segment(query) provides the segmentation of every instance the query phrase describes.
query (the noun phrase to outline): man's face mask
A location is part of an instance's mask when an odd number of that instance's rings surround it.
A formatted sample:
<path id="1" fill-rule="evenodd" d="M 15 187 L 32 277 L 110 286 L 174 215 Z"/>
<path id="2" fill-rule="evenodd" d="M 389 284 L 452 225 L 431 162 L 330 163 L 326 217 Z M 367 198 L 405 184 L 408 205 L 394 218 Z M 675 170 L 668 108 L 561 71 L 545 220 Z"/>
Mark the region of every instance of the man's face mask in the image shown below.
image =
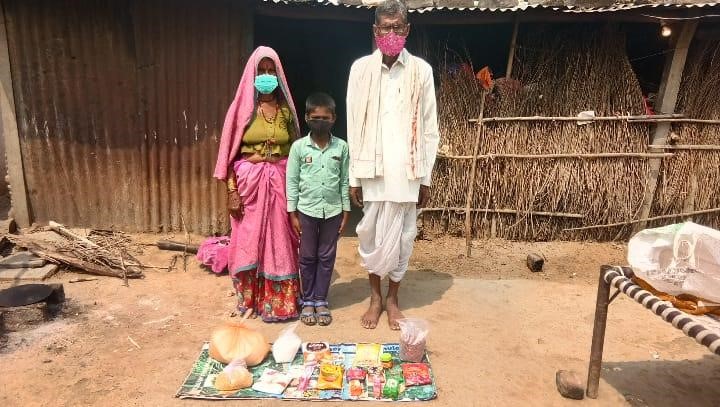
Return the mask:
<path id="1" fill-rule="evenodd" d="M 262 94 L 269 94 L 273 92 L 278 86 L 278 81 L 277 76 L 270 74 L 263 74 L 256 76 L 254 85 L 258 92 Z"/>
<path id="2" fill-rule="evenodd" d="M 388 34 L 377 36 L 375 38 L 376 44 L 381 53 L 387 56 L 391 57 L 395 57 L 401 53 L 405 46 L 407 36 L 398 35 L 394 31 L 390 31 Z"/>

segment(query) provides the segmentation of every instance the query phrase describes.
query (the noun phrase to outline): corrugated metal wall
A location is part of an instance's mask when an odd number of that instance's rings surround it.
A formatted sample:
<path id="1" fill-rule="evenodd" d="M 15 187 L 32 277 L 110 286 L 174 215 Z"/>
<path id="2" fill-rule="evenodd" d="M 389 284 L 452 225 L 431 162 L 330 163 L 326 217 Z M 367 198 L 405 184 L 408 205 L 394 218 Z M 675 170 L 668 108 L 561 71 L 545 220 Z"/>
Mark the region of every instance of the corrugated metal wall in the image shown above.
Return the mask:
<path id="1" fill-rule="evenodd" d="M 51 220 L 73 225 L 140 231 L 181 230 L 183 219 L 188 230 L 200 233 L 224 232 L 227 225 L 224 188 L 211 178 L 225 112 L 235 92 L 245 59 L 252 46 L 252 11 L 236 1 L 218 1 L 46 0 L 4 0 L 18 123 L 33 220 L 40 222 Z"/>

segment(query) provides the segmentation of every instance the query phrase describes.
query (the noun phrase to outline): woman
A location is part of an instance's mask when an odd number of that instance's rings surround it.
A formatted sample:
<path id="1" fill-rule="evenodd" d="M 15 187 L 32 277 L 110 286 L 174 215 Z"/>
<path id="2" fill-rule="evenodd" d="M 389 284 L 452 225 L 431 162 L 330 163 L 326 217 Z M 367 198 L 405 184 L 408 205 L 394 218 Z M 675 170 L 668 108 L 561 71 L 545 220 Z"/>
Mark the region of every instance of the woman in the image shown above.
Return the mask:
<path id="1" fill-rule="evenodd" d="M 228 248 L 228 268 L 238 297 L 238 310 L 243 313 L 250 308 L 266 322 L 290 319 L 298 317 L 298 237 L 291 226 L 288 215 L 285 191 L 285 176 L 287 157 L 290 146 L 299 133 L 297 114 L 278 55 L 270 48 L 261 46 L 254 51 L 246 65 L 235 98 L 228 111 L 224 124 L 214 177 L 228 182 L 228 205 L 231 216 L 232 231 Z"/>

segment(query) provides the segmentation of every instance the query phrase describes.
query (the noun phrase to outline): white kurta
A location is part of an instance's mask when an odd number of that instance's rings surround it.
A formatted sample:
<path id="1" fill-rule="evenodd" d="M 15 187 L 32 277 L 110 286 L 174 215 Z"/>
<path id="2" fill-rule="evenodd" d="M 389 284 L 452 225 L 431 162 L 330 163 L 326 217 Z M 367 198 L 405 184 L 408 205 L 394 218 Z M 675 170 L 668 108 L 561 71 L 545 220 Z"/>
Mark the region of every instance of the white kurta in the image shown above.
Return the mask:
<path id="1" fill-rule="evenodd" d="M 439 140 L 434 83 L 431 67 L 422 60 L 420 66 L 420 76 L 424 89 L 421 109 L 425 126 L 425 131 L 420 142 L 425 142 L 425 151 L 429 154 L 427 176 L 421 179 L 409 179 L 405 164 L 409 161 L 409 150 L 407 133 L 410 129 L 407 116 L 402 115 L 398 106 L 405 101 L 400 101 L 401 89 L 405 85 L 403 72 L 408 58 L 413 57 L 404 51 L 392 67 L 382 66 L 380 85 L 380 119 L 378 124 L 382 157 L 383 175 L 374 178 L 350 179 L 351 186 L 361 186 L 364 200 L 363 217 L 356 230 L 360 241 L 359 252 L 362 264 L 370 273 L 383 277 L 387 276 L 393 281 L 400 282 L 407 270 L 417 232 L 417 212 L 416 205 L 421 184 L 429 186 Z M 350 94 L 348 104 L 352 98 Z"/>
<path id="2" fill-rule="evenodd" d="M 398 107 L 408 101 L 400 101 L 401 89 L 410 85 L 404 83 L 406 75 L 402 75 L 408 58 L 417 58 L 404 50 L 390 69 L 384 63 L 381 70 L 380 89 L 380 118 L 378 124 L 382 153 L 383 176 L 359 179 L 353 178 L 351 170 L 350 186 L 362 186 L 364 201 L 417 202 L 420 185 L 431 185 L 431 173 L 438 147 L 439 137 L 435 92 L 432 70 L 429 64 L 419 59 L 419 75 L 423 89 L 421 105 L 425 131 L 420 142 L 424 142 L 428 158 L 426 162 L 429 166 L 426 178 L 412 180 L 408 179 L 406 165 L 409 160 L 407 137 L 411 125 Z M 348 104 L 355 102 L 352 95 L 348 95 Z M 353 89 L 350 84 L 347 89 Z"/>

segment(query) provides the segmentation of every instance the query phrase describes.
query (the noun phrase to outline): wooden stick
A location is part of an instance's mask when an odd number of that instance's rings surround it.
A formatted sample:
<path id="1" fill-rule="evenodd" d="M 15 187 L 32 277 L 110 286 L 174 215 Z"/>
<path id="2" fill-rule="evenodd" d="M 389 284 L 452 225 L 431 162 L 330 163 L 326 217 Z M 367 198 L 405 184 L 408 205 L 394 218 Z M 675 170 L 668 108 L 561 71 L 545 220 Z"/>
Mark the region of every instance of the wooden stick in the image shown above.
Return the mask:
<path id="1" fill-rule="evenodd" d="M 666 123 L 676 123 L 701 124 L 720 125 L 720 120 L 702 119 L 674 119 L 670 118 L 666 119 L 660 118 L 661 119 L 649 120 L 628 120 L 628 122 L 643 122 Z"/>
<path id="2" fill-rule="evenodd" d="M 199 245 L 189 244 L 173 241 L 163 240 L 159 240 L 155 245 L 159 248 L 163 250 L 176 251 L 180 251 L 188 253 L 196 253 L 199 249 Z"/>
<path id="3" fill-rule="evenodd" d="M 83 271 L 92 274 L 121 278 L 123 277 L 122 274 L 115 271 L 107 267 L 101 266 L 84 261 L 68 256 L 63 255 L 59 253 L 38 248 L 27 248 L 33 253 L 47 260 L 64 264 L 75 268 L 82 272 Z M 129 278 L 139 278 L 143 275 L 136 273 L 131 273 L 126 276 Z"/>
<path id="4" fill-rule="evenodd" d="M 605 158 L 659 158 L 672 157 L 674 153 L 640 153 L 625 152 L 621 153 L 564 153 L 542 154 L 490 154 L 476 155 L 475 159 L 513 158 L 524 159 L 547 159 L 570 158 L 586 159 Z M 438 154 L 437 158 L 454 159 L 473 159 L 473 156 L 444 155 Z"/>
<path id="5" fill-rule="evenodd" d="M 472 227 L 471 207 L 474 194 L 477 163 L 477 159 L 473 159 L 471 164 L 470 183 L 466 197 L 465 216 L 465 222 L 466 254 L 467 258 L 471 257 Z M 482 121 L 484 113 L 485 102 L 487 91 L 483 90 L 480 95 L 481 101 L 480 99 L 479 125 L 476 130 L 476 134 L 473 146 L 473 157 L 477 157 L 479 150 L 480 142 L 483 132 L 484 127 Z"/>
<path id="6" fill-rule="evenodd" d="M 604 121 L 622 121 L 645 122 L 656 122 L 659 120 L 671 120 L 684 118 L 684 115 L 678 114 L 670 114 L 666 115 L 646 115 L 624 116 L 602 116 L 592 117 L 562 116 L 534 116 L 512 117 L 497 117 L 483 118 L 482 123 L 505 122 L 518 122 L 541 121 L 563 121 L 572 122 L 581 121 L 585 122 Z M 478 119 L 472 119 L 467 120 L 471 123 L 478 123 Z"/>
<path id="7" fill-rule="evenodd" d="M 720 212 L 720 208 L 712 208 L 708 209 L 695 211 L 676 214 L 658 216 L 634 220 L 602 225 L 597 225 L 563 229 L 563 231 L 569 231 L 586 230 L 600 228 L 605 228 L 626 225 L 647 222 L 651 221 L 681 217 L 700 215 L 704 214 Z"/>
<path id="8" fill-rule="evenodd" d="M 120 253 L 120 257 L 121 265 L 122 275 L 124 282 L 124 286 L 129 287 L 128 281 L 127 278 L 127 269 L 126 269 L 122 253 Z"/>
<path id="9" fill-rule="evenodd" d="M 94 248 L 99 248 L 99 246 L 93 242 L 86 238 L 78 235 L 74 233 L 69 230 L 63 225 L 53 221 L 50 221 L 49 224 L 50 229 L 59 234 L 72 240 L 76 240 L 83 243 L 88 246 Z"/>
<path id="10" fill-rule="evenodd" d="M 77 279 L 72 279 L 67 282 L 72 283 L 77 283 L 82 282 L 95 281 L 99 279 L 97 278 L 75 278 Z"/>
<path id="11" fill-rule="evenodd" d="M 519 17 L 516 15 L 513 27 L 513 30 L 509 50 L 505 75 L 505 78 L 509 78 L 511 77 L 514 60 L 515 53 L 516 49 L 517 38 L 519 29 Z"/>
<path id="12" fill-rule="evenodd" d="M 485 208 L 483 209 L 471 209 L 472 212 L 499 213 L 503 214 L 526 215 L 536 216 L 555 217 L 574 218 L 581 219 L 586 216 L 582 214 L 554 212 L 530 211 L 521 211 L 510 209 L 495 209 Z M 463 213 L 467 208 L 453 207 L 448 207 L 446 208 L 423 208 L 419 210 L 419 214 L 426 212 L 448 212 Z"/>
<path id="13" fill-rule="evenodd" d="M 596 304 L 590 356 L 586 393 L 589 398 L 596 399 L 598 395 L 598 391 L 601 372 L 604 343 L 607 322 L 607 318 L 609 303 L 610 284 L 605 281 L 605 272 L 609 266 L 602 266 L 600 274 L 596 299 Z"/>
<path id="14" fill-rule="evenodd" d="M 132 339 L 129 335 L 128 337 L 128 340 L 136 347 L 139 349 L 141 349 L 140 345 L 138 345 L 136 341 Z"/>
<path id="15" fill-rule="evenodd" d="M 188 247 L 190 243 L 190 236 L 188 232 L 187 231 L 186 227 L 182 213 L 181 212 L 180 217 L 181 221 L 186 240 L 183 250 L 183 271 L 186 272 L 187 270 L 187 259 Z"/>
<path id="16" fill-rule="evenodd" d="M 674 150 L 720 150 L 720 145 L 648 145 L 649 148 L 659 149 Z"/>

